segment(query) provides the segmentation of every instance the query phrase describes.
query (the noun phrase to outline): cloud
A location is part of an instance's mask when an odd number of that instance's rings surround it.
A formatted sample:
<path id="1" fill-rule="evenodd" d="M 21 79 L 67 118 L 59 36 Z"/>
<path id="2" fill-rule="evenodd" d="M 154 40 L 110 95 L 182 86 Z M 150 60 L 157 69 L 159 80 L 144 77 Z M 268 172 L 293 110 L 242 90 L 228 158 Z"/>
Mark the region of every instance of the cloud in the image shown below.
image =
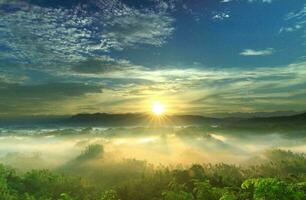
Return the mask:
<path id="1" fill-rule="evenodd" d="M 178 102 L 173 103 L 173 107 L 184 107 L 179 111 L 187 111 L 191 113 L 196 113 L 226 111 L 232 112 L 236 110 L 245 111 L 255 111 L 268 109 L 269 111 L 286 109 L 299 110 L 306 109 L 302 102 L 306 100 L 305 90 L 306 88 L 306 83 L 303 77 L 306 73 L 303 67 L 305 63 L 298 63 L 287 66 L 274 68 L 262 68 L 251 70 L 234 69 L 218 70 L 206 70 L 193 68 L 177 70 L 166 69 L 148 72 L 139 72 L 144 78 L 146 77 L 151 80 L 158 80 L 149 85 L 139 84 L 130 85 L 125 88 L 117 87 L 116 93 L 119 94 L 125 90 L 131 96 L 135 96 L 139 95 L 145 98 L 150 98 L 150 96 L 158 96 L 165 99 L 175 97 Z M 197 99 L 202 96 L 202 101 L 185 105 L 193 99 Z M 272 107 L 269 99 L 273 99 L 274 104 Z"/>
<path id="2" fill-rule="evenodd" d="M 197 105 L 213 106 L 213 109 L 233 109 L 229 106 L 233 104 L 240 105 L 247 105 L 251 102 L 258 101 L 262 101 L 267 98 L 278 97 L 280 102 L 286 97 L 288 102 L 299 102 L 302 97 L 298 99 L 289 99 L 294 95 L 302 94 L 306 86 L 303 76 L 306 75 L 306 71 L 303 68 L 304 63 L 297 63 L 288 66 L 273 68 L 262 68 L 250 70 L 244 70 L 239 68 L 235 69 L 210 70 L 206 69 L 194 68 L 177 69 L 167 67 L 154 70 L 149 70 L 143 67 L 135 68 L 128 72 L 129 78 L 126 77 L 127 72 L 122 72 L 106 74 L 100 74 L 101 80 L 105 78 L 113 78 L 116 84 L 108 85 L 108 95 L 118 96 L 139 97 L 148 99 L 154 96 L 175 97 L 187 102 L 194 98 L 207 94 L 214 95 L 219 94 L 214 98 L 203 98 L 206 100 L 204 104 Z M 287 88 L 300 88 L 289 93 Z M 226 99 L 231 100 L 231 102 L 226 102 Z M 251 107 L 257 107 L 253 103 Z"/>
<path id="3" fill-rule="evenodd" d="M 4 74 L 0 74 L 0 87 L 2 83 L 3 84 L 13 84 L 22 83 L 28 79 L 28 77 L 24 75 L 20 76 L 14 74 L 2 73 Z"/>
<path id="4" fill-rule="evenodd" d="M 120 59 L 121 60 L 116 60 L 112 58 L 104 56 L 105 57 L 93 58 L 89 58 L 86 60 L 78 63 L 72 67 L 72 70 L 78 73 L 83 74 L 104 74 L 116 72 L 121 71 L 125 71 L 132 70 L 138 66 L 136 66 L 131 64 L 129 61 Z"/>
<path id="5" fill-rule="evenodd" d="M 31 115 L 42 114 L 44 115 L 52 113 L 56 113 L 61 110 L 65 112 L 71 105 L 64 102 L 69 101 L 72 103 L 74 99 L 82 99 L 86 95 L 93 93 L 102 93 L 102 86 L 96 85 L 90 85 L 82 83 L 48 83 L 44 84 L 30 85 L 10 83 L 0 83 L 0 106 L 1 108 L 0 115 Z"/>
<path id="6" fill-rule="evenodd" d="M 234 0 L 222 0 L 219 2 L 223 3 L 227 3 L 232 1 Z"/>
<path id="7" fill-rule="evenodd" d="M 220 111 L 250 111 L 258 109 L 302 109 L 305 101 L 305 63 L 296 63 L 288 66 L 268 67 L 256 69 L 226 68 L 221 69 L 217 68 L 211 69 L 206 66 L 159 66 L 153 69 L 119 58 L 125 51 L 112 54 L 115 50 L 119 51 L 147 46 L 154 47 L 159 47 L 165 44 L 171 37 L 175 30 L 174 25 L 174 19 L 169 11 L 177 8 L 171 3 L 161 1 L 150 9 L 132 7 L 118 1 L 98 0 L 100 1 L 89 1 L 85 4 L 75 4 L 68 6 L 47 6 L 40 3 L 34 4 L 18 1 L 0 1 L 0 44 L 1 48 L 0 63 L 0 101 L 1 113 L 23 114 L 28 113 L 38 114 L 43 113 L 61 114 L 96 111 L 109 112 L 124 112 L 146 111 L 149 105 L 144 102 L 156 98 L 162 98 L 177 110 L 184 112 L 198 113 Z M 243 56 L 267 56 L 276 52 L 272 47 L 264 49 L 245 49 L 239 54 Z M 287 18 L 294 21 L 299 20 L 299 24 L 294 27 L 301 30 L 305 27 L 301 20 L 306 16 L 301 13 L 288 14 Z M 222 20 L 230 17 L 229 13 L 213 13 L 215 20 Z M 31 69 L 27 71 L 15 70 L 20 66 Z M 87 6 L 94 6 L 98 12 L 93 12 Z M 39 70 L 49 74 L 40 77 Z M 275 103 L 268 107 L 270 97 Z M 27 79 L 22 73 L 33 76 Z M 266 3 L 271 1 L 255 1 Z"/>
<path id="8" fill-rule="evenodd" d="M 251 3 L 256 2 L 268 3 L 272 3 L 274 1 L 272 0 L 246 0 Z"/>
<path id="9" fill-rule="evenodd" d="M 302 102 L 306 100 L 305 88 L 306 90 L 306 81 L 302 79 L 306 72 L 303 68 L 304 62 L 276 68 L 266 68 L 250 70 L 233 70 L 223 74 L 216 72 L 220 78 L 212 81 L 203 79 L 201 84 L 198 82 L 190 85 L 198 85 L 199 89 L 193 89 L 200 91 L 193 95 L 195 100 L 190 103 L 195 106 L 195 110 L 198 109 L 213 113 L 226 111 L 231 112 L 238 110 L 246 112 L 269 111 L 288 109 L 303 111 L 306 109 Z M 201 93 L 200 87 L 204 88 Z M 270 103 L 273 98 L 273 105 Z M 188 95 L 192 98 L 192 93 Z M 203 96 L 200 99 L 199 96 Z"/>
<path id="10" fill-rule="evenodd" d="M 79 83 L 47 83 L 45 84 L 32 85 L 16 84 L 2 84 L 0 90 L 0 94 L 6 94 L 5 96 L 1 96 L 1 99 L 9 99 L 14 96 L 18 95 L 18 100 L 21 101 L 25 98 L 30 98 L 42 100 L 57 100 L 63 98 L 69 97 L 78 96 L 88 93 L 98 93 L 102 92 L 101 86 L 94 85 L 90 85 Z"/>
<path id="11" fill-rule="evenodd" d="M 68 71 L 61 78 L 72 83 L 54 83 L 30 85 L 23 83 L 1 83 L 0 90 L 1 113 L 24 114 L 28 113 L 35 114 L 65 114 L 81 112 L 123 112 L 146 112 L 150 106 L 148 102 L 157 98 L 168 106 L 169 112 L 175 112 L 199 114 L 218 112 L 244 112 L 285 110 L 305 110 L 305 103 L 306 97 L 305 92 L 306 86 L 305 75 L 306 77 L 305 62 L 296 63 L 286 66 L 260 68 L 247 70 L 239 68 L 222 69 L 196 68 L 186 66 L 182 68 L 175 66 L 167 66 L 156 69 L 150 69 L 128 62 L 127 70 L 120 70 L 115 67 L 115 72 L 112 66 L 121 62 L 110 58 L 112 64 L 107 70 L 103 69 L 101 73 L 93 73 L 84 68 L 80 72 Z M 273 98 L 273 105 L 270 104 Z"/>
<path id="12" fill-rule="evenodd" d="M 240 54 L 240 55 L 245 56 L 266 56 L 271 55 L 276 51 L 272 48 L 268 48 L 266 49 L 259 50 L 247 49 L 243 50 Z"/>
<path id="13" fill-rule="evenodd" d="M 218 13 L 213 15 L 212 19 L 215 20 L 223 20 L 231 17 L 230 16 L 228 13 L 221 12 L 223 13 Z"/>
<path id="14" fill-rule="evenodd" d="M 174 29 L 172 26 L 174 19 L 167 16 L 159 13 L 149 12 L 144 13 L 137 11 L 129 13 L 116 17 L 108 23 L 107 31 L 105 33 L 102 37 L 102 48 L 111 49 L 121 50 L 127 47 L 132 47 L 138 44 L 143 44 L 155 46 L 161 46 L 165 43 L 167 38 L 173 33 Z"/>
<path id="15" fill-rule="evenodd" d="M 122 50 L 128 48 L 134 48 L 142 45 L 161 46 L 167 41 L 174 31 L 173 23 L 174 19 L 162 10 L 146 8 L 147 9 L 138 9 L 130 7 L 120 1 L 114 1 L 101 0 L 97 1 L 89 1 L 84 4 L 72 4 L 69 6 L 59 6 L 55 7 L 49 6 L 48 1 L 45 6 L 42 1 L 36 4 L 28 3 L 24 1 L 4 1 L 0 2 L 0 45 L 7 49 L 6 58 L 11 59 L 12 54 L 16 63 L 27 64 L 33 67 L 37 67 L 46 68 L 46 66 L 62 66 L 66 63 L 85 60 L 89 57 L 95 57 L 113 50 Z"/>
<path id="16" fill-rule="evenodd" d="M 262 3 L 271 3 L 274 1 L 272 0 L 245 0 L 246 2 L 251 3 L 257 3 L 255 2 L 259 3 L 257 2 Z M 232 1 L 240 2 L 240 0 L 221 0 L 220 3 L 225 3 L 234 2 Z"/>
<path id="17" fill-rule="evenodd" d="M 306 4 L 304 4 L 304 5 L 299 11 L 295 12 L 291 12 L 286 15 L 284 19 L 284 25 L 280 28 L 279 33 L 288 33 L 301 32 L 301 37 L 303 37 L 303 39 L 306 35 Z"/>

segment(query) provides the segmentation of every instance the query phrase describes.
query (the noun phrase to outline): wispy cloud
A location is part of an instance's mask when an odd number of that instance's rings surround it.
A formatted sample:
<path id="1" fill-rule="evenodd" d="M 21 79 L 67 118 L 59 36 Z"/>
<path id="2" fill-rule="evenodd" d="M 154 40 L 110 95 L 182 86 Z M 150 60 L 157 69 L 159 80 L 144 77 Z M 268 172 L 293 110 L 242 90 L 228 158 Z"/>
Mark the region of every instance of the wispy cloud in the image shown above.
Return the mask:
<path id="1" fill-rule="evenodd" d="M 256 2 L 268 3 L 272 3 L 274 1 L 272 0 L 246 0 L 251 3 Z"/>
<path id="2" fill-rule="evenodd" d="M 127 60 L 121 59 L 117 59 L 117 60 L 107 56 L 99 56 L 101 57 L 91 58 L 86 59 L 88 60 L 81 61 L 73 65 L 71 69 L 75 72 L 81 74 L 90 74 L 94 75 L 105 74 L 113 73 L 123 71 L 123 72 L 130 71 L 141 68 L 141 66 L 134 65 L 132 64 Z"/>
<path id="3" fill-rule="evenodd" d="M 173 25 L 174 19 L 162 10 L 150 9 L 138 9 L 130 7 L 120 1 L 114 1 L 100 0 L 98 1 L 89 1 L 88 4 L 76 5 L 69 7 L 54 7 L 31 4 L 21 1 L 4 1 L 0 2 L 0 10 L 1 14 L 0 23 L 0 45 L 5 46 L 8 51 L 6 54 L 7 59 L 11 59 L 7 55 L 14 55 L 16 62 L 25 64 L 30 61 L 32 66 L 34 65 L 39 66 L 54 65 L 54 63 L 68 62 L 78 60 L 83 60 L 89 57 L 99 56 L 104 53 L 113 50 L 122 50 L 128 48 L 134 48 L 138 45 L 162 46 L 172 34 L 174 30 Z M 96 9 L 86 9 L 93 6 Z"/>
<path id="4" fill-rule="evenodd" d="M 232 1 L 234 0 L 222 0 L 219 2 L 223 3 L 227 3 Z"/>
<path id="5" fill-rule="evenodd" d="M 0 71 L 3 74 L 0 74 L 0 88 L 2 83 L 2 85 L 13 84 L 18 84 L 22 83 L 28 79 L 28 77 L 26 76 L 19 76 L 14 74 L 10 74 L 3 72 Z"/>
<path id="6" fill-rule="evenodd" d="M 160 13 L 151 12 L 151 11 L 142 12 L 135 10 L 133 12 L 129 12 L 125 14 L 119 16 L 115 16 L 107 25 L 106 30 L 102 38 L 102 48 L 107 49 L 114 49 L 121 50 L 127 47 L 134 46 L 138 44 L 144 44 L 156 46 L 160 46 L 164 44 L 169 36 L 173 33 L 174 29 L 172 26 L 174 19 L 170 17 Z"/>
<path id="7" fill-rule="evenodd" d="M 34 115 L 39 114 L 43 115 L 50 114 L 56 114 L 58 113 L 63 114 L 69 110 L 71 106 L 71 102 L 75 101 L 81 103 L 82 99 L 86 98 L 85 102 L 89 103 L 86 97 L 87 93 L 96 94 L 102 93 L 102 87 L 98 85 L 90 85 L 82 83 L 52 83 L 29 85 L 12 83 L 8 83 L 4 84 L 0 82 L 0 94 L 6 94 L 0 96 L 0 106 L 1 108 L 0 115 Z M 69 103 L 65 102 L 69 101 Z M 77 103 L 74 105 L 78 105 Z"/>
<path id="8" fill-rule="evenodd" d="M 153 70 L 142 66 L 138 66 L 127 68 L 126 71 L 117 71 L 112 73 L 92 74 L 79 74 L 80 77 L 96 78 L 96 82 L 102 84 L 104 89 L 103 94 L 95 95 L 91 95 L 91 104 L 97 103 L 107 97 L 112 97 L 119 101 L 125 99 L 124 104 L 127 110 L 135 107 L 128 107 L 135 104 L 135 101 L 129 103 L 129 99 L 137 99 L 138 102 L 145 102 L 149 99 L 158 98 L 166 101 L 171 99 L 173 106 L 182 106 L 181 112 L 201 113 L 210 112 L 232 112 L 236 110 L 243 111 L 254 111 L 270 109 L 269 111 L 286 109 L 299 110 L 303 109 L 303 102 L 306 98 L 305 90 L 306 88 L 306 82 L 304 78 L 306 72 L 304 67 L 306 63 L 296 63 L 286 66 L 272 67 L 244 70 L 240 68 L 224 69 L 217 70 L 211 69 L 187 67 L 183 69 L 167 66 Z M 119 112 L 123 105 L 118 105 L 111 108 L 114 111 Z M 274 106 L 268 107 L 269 99 L 273 98 Z M 145 111 L 146 107 L 142 108 L 140 105 L 139 111 Z M 74 78 L 79 77 L 75 73 Z M 68 74 L 62 75 L 67 78 Z M 129 66 L 134 66 L 130 62 Z M 188 102 L 192 102 L 191 107 Z M 125 76 L 129 73 L 129 77 Z M 295 88 L 294 90 L 289 88 Z"/>
<path id="9" fill-rule="evenodd" d="M 306 36 L 306 4 L 304 4 L 304 8 L 303 6 L 299 11 L 295 12 L 291 12 L 286 15 L 284 19 L 284 25 L 280 28 L 279 33 L 291 33 L 301 31 L 301 36 L 304 37 Z"/>
<path id="10" fill-rule="evenodd" d="M 254 2 L 261 3 L 271 3 L 274 1 L 272 0 L 245 0 L 246 2 L 251 3 L 256 3 Z M 241 0 L 221 0 L 220 3 L 226 3 L 236 1 L 237 2 L 241 2 Z"/>
<path id="11" fill-rule="evenodd" d="M 268 48 L 266 49 L 258 50 L 250 49 L 246 49 L 241 52 L 240 55 L 245 56 L 266 56 L 271 55 L 276 51 L 272 48 Z"/>
<path id="12" fill-rule="evenodd" d="M 217 13 L 213 15 L 212 19 L 215 20 L 223 20 L 229 18 L 230 18 L 230 14 L 226 12 L 220 12 L 222 13 Z"/>
<path id="13" fill-rule="evenodd" d="M 191 66 L 181 69 L 176 66 L 166 66 L 153 70 L 143 66 L 139 66 L 127 61 L 128 65 L 119 70 L 116 66 L 123 61 L 110 58 L 104 58 L 111 61 L 110 66 L 98 73 L 92 73 L 91 69 L 83 69 L 79 71 L 74 69 L 56 75 L 58 79 L 68 81 L 69 83 L 40 84 L 2 83 L 0 94 L 7 94 L 1 96 L 1 101 L 6 107 L 3 112 L 27 114 L 29 112 L 34 114 L 45 113 L 62 114 L 82 112 L 123 112 L 148 111 L 148 101 L 156 98 L 167 103 L 169 107 L 169 111 L 174 110 L 180 106 L 179 112 L 204 114 L 210 112 L 260 111 L 265 110 L 271 111 L 284 109 L 299 110 L 306 109 L 304 103 L 306 99 L 305 62 L 296 63 L 285 66 L 260 68 L 244 70 L 240 68 L 222 69 L 211 69 L 200 67 L 195 68 Z M 37 107 L 31 107 L 34 101 Z M 270 103 L 273 98 L 273 107 Z M 18 93 L 18 98 L 13 97 Z"/>

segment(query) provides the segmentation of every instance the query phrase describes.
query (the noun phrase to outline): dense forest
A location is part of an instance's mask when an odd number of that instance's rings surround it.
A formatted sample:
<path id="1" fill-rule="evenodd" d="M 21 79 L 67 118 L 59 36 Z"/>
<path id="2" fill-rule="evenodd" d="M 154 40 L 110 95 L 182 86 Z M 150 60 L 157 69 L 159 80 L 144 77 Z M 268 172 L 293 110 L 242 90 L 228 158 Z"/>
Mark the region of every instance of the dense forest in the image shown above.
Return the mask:
<path id="1" fill-rule="evenodd" d="M 0 165 L 0 200 L 7 200 L 120 200 L 241 200 L 306 200 L 306 155 L 277 149 L 264 152 L 268 159 L 264 162 L 252 165 L 231 165 L 223 163 L 215 164 L 194 164 L 189 166 L 175 165 L 177 166 L 152 165 L 144 161 L 130 159 L 126 159 L 116 163 L 103 163 L 104 150 L 102 145 L 88 145 L 80 155 L 55 170 L 32 170 L 24 172 L 15 170 L 8 166 Z M 97 161 L 101 165 L 94 165 Z"/>

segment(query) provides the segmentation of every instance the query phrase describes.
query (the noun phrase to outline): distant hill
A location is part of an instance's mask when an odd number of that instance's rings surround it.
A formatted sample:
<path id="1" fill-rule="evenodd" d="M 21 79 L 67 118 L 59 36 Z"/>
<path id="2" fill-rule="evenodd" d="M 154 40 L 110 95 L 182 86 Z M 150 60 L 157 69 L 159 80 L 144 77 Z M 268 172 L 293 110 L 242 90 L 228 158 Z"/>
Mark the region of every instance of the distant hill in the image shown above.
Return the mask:
<path id="1" fill-rule="evenodd" d="M 199 125 L 221 125 L 224 127 L 256 127 L 272 126 L 283 127 L 289 126 L 293 127 L 297 125 L 302 126 L 306 125 L 306 113 L 288 116 L 265 117 L 245 118 L 233 117 L 221 118 L 217 118 L 194 115 L 167 115 L 160 117 L 153 116 L 149 114 L 135 113 L 117 114 L 99 113 L 90 114 L 86 113 L 84 114 L 78 114 L 71 116 L 39 116 L 15 119 L 0 119 L 0 127 L 17 126 L 32 128 L 36 126 L 50 126 L 48 127 L 60 126 L 123 126 L 161 125 L 176 126 Z"/>
<path id="2" fill-rule="evenodd" d="M 206 115 L 206 116 L 218 118 L 242 118 L 240 119 L 246 118 L 244 119 L 253 118 L 263 118 L 270 117 L 287 116 L 291 116 L 300 114 L 303 112 L 289 111 L 275 111 L 273 112 L 229 112 L 217 113 L 213 113 Z"/>
<path id="3" fill-rule="evenodd" d="M 93 114 L 78 114 L 71 117 L 65 122 L 70 123 L 98 125 L 122 126 L 145 125 L 155 124 L 176 125 L 188 125 L 208 123 L 222 121 L 223 119 L 212 118 L 194 115 L 167 115 L 160 117 L 156 117 L 151 115 L 145 114 L 132 113 L 122 114 L 95 113 Z"/>
<path id="4" fill-rule="evenodd" d="M 67 123 L 88 124 L 110 125 L 119 125 L 123 126 L 141 124 L 148 120 L 148 116 L 143 114 L 136 114 L 132 113 L 122 114 L 117 114 L 99 113 L 96 113 L 92 114 L 79 114 L 72 116 L 66 120 Z"/>
<path id="5" fill-rule="evenodd" d="M 219 118 L 207 117 L 196 115 L 169 115 L 158 118 L 150 115 L 142 114 L 135 114 L 131 113 L 127 114 L 118 114 L 98 113 L 93 114 L 78 114 L 68 118 L 66 122 L 71 123 L 83 124 L 100 125 L 111 125 L 121 126 L 134 125 L 147 125 L 151 123 L 163 123 L 167 125 L 195 125 L 214 124 L 218 124 L 239 123 L 241 124 L 258 123 L 306 123 L 306 113 L 289 116 L 266 117 L 246 118 L 233 118 L 235 117 L 227 118 Z"/>
<path id="6" fill-rule="evenodd" d="M 301 113 L 303 114 L 299 114 L 288 116 L 283 116 L 267 117 L 260 117 L 248 119 L 245 121 L 262 122 L 294 122 L 305 122 L 306 124 L 306 113 Z"/>

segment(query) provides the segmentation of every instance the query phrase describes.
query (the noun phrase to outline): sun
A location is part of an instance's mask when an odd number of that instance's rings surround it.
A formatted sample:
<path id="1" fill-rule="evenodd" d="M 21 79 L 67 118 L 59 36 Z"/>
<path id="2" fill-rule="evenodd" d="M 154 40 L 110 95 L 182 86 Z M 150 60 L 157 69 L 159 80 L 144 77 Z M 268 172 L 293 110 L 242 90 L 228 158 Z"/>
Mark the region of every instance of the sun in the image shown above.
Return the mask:
<path id="1" fill-rule="evenodd" d="M 159 116 L 165 113 L 165 106 L 159 102 L 154 102 L 152 106 L 152 111 L 155 115 Z"/>

